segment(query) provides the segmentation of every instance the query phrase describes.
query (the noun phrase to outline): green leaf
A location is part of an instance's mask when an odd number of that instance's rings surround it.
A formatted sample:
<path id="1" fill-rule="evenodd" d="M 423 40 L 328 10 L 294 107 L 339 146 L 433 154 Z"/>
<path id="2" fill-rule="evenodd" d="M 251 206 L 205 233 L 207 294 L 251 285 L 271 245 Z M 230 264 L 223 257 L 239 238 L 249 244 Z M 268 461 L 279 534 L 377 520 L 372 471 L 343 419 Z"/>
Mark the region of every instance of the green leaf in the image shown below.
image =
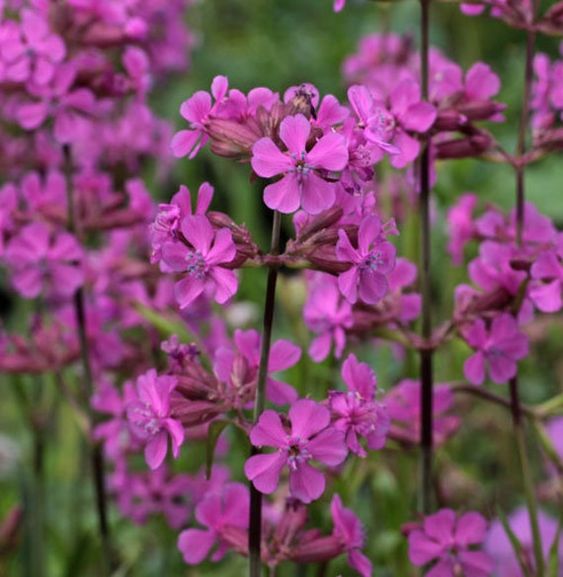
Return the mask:
<path id="1" fill-rule="evenodd" d="M 563 462 L 558 452 L 543 425 L 537 421 L 534 421 L 533 425 L 543 451 L 556 467 L 560 474 L 563 474 Z"/>
<path id="2" fill-rule="evenodd" d="M 176 334 L 180 339 L 186 341 L 194 340 L 193 335 L 189 332 L 184 323 L 179 320 L 171 318 L 150 308 L 145 306 L 140 303 L 136 303 L 134 307 L 141 316 L 150 323 L 164 336 L 169 337 Z"/>
<path id="3" fill-rule="evenodd" d="M 559 545 L 561 536 L 563 521 L 563 517 L 560 517 L 558 529 L 553 542 L 550 548 L 548 562 L 548 568 L 547 577 L 559 577 Z"/>
<path id="4" fill-rule="evenodd" d="M 516 558 L 525 577 L 534 577 L 531 573 L 530 568 L 526 565 L 524 552 L 520 542 L 512 530 L 503 511 L 499 507 L 498 512 L 498 516 L 508 537 L 514 551 Z"/>
<path id="5" fill-rule="evenodd" d="M 216 420 L 211 423 L 208 430 L 208 434 L 206 444 L 206 478 L 209 479 L 211 475 L 211 471 L 213 463 L 215 449 L 219 438 L 224 429 L 231 423 L 225 420 Z"/>

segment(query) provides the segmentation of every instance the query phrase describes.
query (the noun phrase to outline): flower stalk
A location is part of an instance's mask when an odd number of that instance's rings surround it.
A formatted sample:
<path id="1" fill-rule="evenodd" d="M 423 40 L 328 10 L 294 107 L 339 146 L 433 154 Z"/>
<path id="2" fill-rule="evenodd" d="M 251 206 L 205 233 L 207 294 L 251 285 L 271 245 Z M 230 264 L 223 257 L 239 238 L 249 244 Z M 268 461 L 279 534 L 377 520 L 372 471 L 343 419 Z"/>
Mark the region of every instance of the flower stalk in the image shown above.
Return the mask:
<path id="1" fill-rule="evenodd" d="M 94 441 L 90 429 L 88 441 L 90 445 L 90 460 L 92 480 L 95 498 L 99 532 L 101 541 L 102 551 L 101 559 L 102 569 L 102 575 L 111 575 L 113 563 L 110 530 L 108 519 L 108 510 L 104 461 L 102 446 Z M 90 426 L 94 427 L 96 415 L 90 408 L 90 399 L 94 391 L 94 381 L 90 357 L 90 351 L 87 333 L 87 324 L 84 289 L 80 286 L 76 292 L 73 299 L 80 350 L 80 356 L 83 372 L 83 383 L 82 392 L 85 406 L 90 417 Z M 76 235 L 76 227 L 74 193 L 73 183 L 70 175 L 72 164 L 70 147 L 66 144 L 63 149 L 65 159 L 67 188 L 68 214 L 68 227 L 70 232 Z"/>
<path id="2" fill-rule="evenodd" d="M 265 399 L 266 385 L 270 352 L 273 321 L 275 306 L 275 297 L 278 273 L 278 268 L 275 264 L 268 268 L 267 284 L 264 308 L 262 337 L 261 344 L 260 360 L 254 408 L 254 423 L 256 423 L 265 406 Z M 249 544 L 249 577 L 261 577 L 261 539 L 262 517 L 262 495 L 250 482 Z M 273 211 L 272 234 L 271 238 L 270 255 L 278 255 L 280 250 L 281 216 L 280 211 Z M 250 454 L 255 455 L 260 451 L 253 446 Z"/>
<path id="3" fill-rule="evenodd" d="M 537 501 L 534 488 L 534 484 L 529 464 L 525 438 L 522 407 L 519 393 L 518 374 L 509 382 L 512 420 L 522 477 L 523 486 L 529 517 L 532 536 L 536 573 L 537 577 L 542 577 L 545 573 L 541 533 L 539 527 Z M 516 185 L 516 238 L 518 246 L 522 246 L 525 221 L 525 164 L 520 162 L 526 152 L 526 138 L 529 121 L 530 96 L 533 78 L 533 65 L 536 35 L 534 27 L 530 26 L 527 31 L 523 94 L 516 153 L 518 161 L 515 167 Z M 536 2 L 532 4 L 534 14 L 535 14 Z"/>
<path id="4" fill-rule="evenodd" d="M 432 338 L 431 283 L 431 235 L 430 212 L 430 137 L 425 137 L 419 165 L 419 174 L 421 217 L 421 282 L 422 304 L 422 337 L 424 341 L 428 341 Z M 421 481 L 419 501 L 419 510 L 424 513 L 431 511 L 432 489 L 433 433 L 433 351 L 429 348 L 420 351 L 421 394 L 421 436 L 420 440 L 421 450 Z M 429 34 L 430 0 L 420 0 L 421 14 L 420 28 L 421 32 L 421 81 L 422 99 L 428 101 L 429 63 Z"/>

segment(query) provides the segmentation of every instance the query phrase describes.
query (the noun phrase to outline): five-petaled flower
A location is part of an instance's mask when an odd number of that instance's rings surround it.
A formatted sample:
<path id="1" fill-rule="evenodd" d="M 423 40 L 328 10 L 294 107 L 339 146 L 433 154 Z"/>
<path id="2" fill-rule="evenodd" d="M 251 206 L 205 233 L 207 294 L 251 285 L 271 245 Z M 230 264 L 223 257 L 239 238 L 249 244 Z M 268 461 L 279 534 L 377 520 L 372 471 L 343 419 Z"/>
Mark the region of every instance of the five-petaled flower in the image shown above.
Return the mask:
<path id="1" fill-rule="evenodd" d="M 415 566 L 421 566 L 435 562 L 432 568 L 426 573 L 426 577 L 455 577 L 460 574 L 469 577 L 488 577 L 492 570 L 492 561 L 486 553 L 472 548 L 481 544 L 485 538 L 487 527 L 486 521 L 479 513 L 473 512 L 466 513 L 457 518 L 455 512 L 450 509 L 442 509 L 436 513 L 426 517 L 420 527 L 410 532 L 408 540 L 409 544 L 409 559 Z"/>
<path id="2" fill-rule="evenodd" d="M 213 561 L 219 561 L 224 555 L 229 547 L 237 544 L 237 535 L 247 540 L 246 531 L 249 515 L 249 493 L 247 487 L 238 483 L 226 483 L 221 491 L 212 492 L 205 496 L 196 508 L 195 514 L 197 521 L 206 529 L 192 528 L 183 531 L 178 537 L 178 548 L 182 553 L 185 562 L 191 565 L 196 565 L 202 562 L 208 555 L 213 547 L 218 545 L 211 557 Z M 230 538 L 227 542 L 227 533 Z"/>
<path id="3" fill-rule="evenodd" d="M 464 337 L 470 346 L 476 349 L 475 353 L 467 359 L 464 365 L 464 372 L 467 379 L 473 384 L 478 385 L 482 384 L 485 378 L 485 368 L 487 364 L 492 382 L 499 384 L 505 383 L 516 375 L 517 369 L 517 361 L 527 356 L 529 347 L 527 337 L 519 331 L 517 322 L 513 316 L 507 313 L 502 313 L 493 319 L 490 330 L 487 330 L 484 319 L 479 319 L 462 332 Z"/>
<path id="4" fill-rule="evenodd" d="M 364 530 L 360 521 L 353 511 L 343 506 L 342 501 L 339 495 L 334 495 L 331 502 L 331 514 L 334 525 L 333 534 L 338 540 L 347 553 L 349 565 L 359 573 L 363 577 L 371 577 L 372 573 L 372 563 L 361 551 L 365 543 L 365 537 Z"/>
<path id="5" fill-rule="evenodd" d="M 325 172 L 341 171 L 346 167 L 348 160 L 348 151 L 344 137 L 334 132 L 330 132 L 321 137 L 309 151 L 305 150 L 311 131 L 311 125 L 305 116 L 299 114 L 284 119 L 280 125 L 279 134 L 281 140 L 287 148 L 287 152 L 282 152 L 272 139 L 267 137 L 258 140 L 253 146 L 251 163 L 254 171 L 260 176 L 266 178 L 283 175 L 281 179 L 265 188 L 264 201 L 269 208 L 285 213 L 292 213 L 301 208 L 311 214 L 317 214 L 331 207 L 335 200 L 335 184 L 323 178 Z"/>
<path id="6" fill-rule="evenodd" d="M 230 231 L 226 228 L 214 230 L 208 219 L 201 215 L 186 216 L 182 221 L 180 226 L 181 232 L 187 242 L 168 242 L 161 247 L 162 261 L 169 271 L 181 272 L 187 275 L 175 285 L 175 293 L 177 301 L 181 309 L 185 308 L 204 292 L 221 304 L 225 303 L 236 293 L 238 286 L 237 277 L 233 271 L 223 266 L 234 260 L 236 253 L 236 248 Z"/>
<path id="7" fill-rule="evenodd" d="M 151 369 L 138 378 L 136 384 L 137 400 L 131 402 L 127 408 L 127 415 L 130 426 L 133 432 L 137 437 L 145 442 L 145 459 L 151 469 L 157 469 L 163 462 L 166 456 L 169 436 L 171 441 L 172 451 L 174 458 L 178 457 L 180 447 L 184 441 L 184 429 L 181 423 L 171 416 L 170 400 L 172 392 L 177 387 L 177 379 L 172 376 L 158 376 L 155 369 Z"/>
<path id="8" fill-rule="evenodd" d="M 351 267 L 345 272 L 340 274 L 338 278 L 338 285 L 343 295 L 353 304 L 359 299 L 368 304 L 374 304 L 380 301 L 388 291 L 389 285 L 386 275 L 392 271 L 395 265 L 396 249 L 392 244 L 386 241 L 382 231 L 381 221 L 375 214 L 364 218 L 360 225 L 358 233 L 358 249 L 354 248 L 346 232 L 341 229 L 338 234 L 339 238 L 336 247 L 336 253 L 339 260 L 350 263 Z"/>
<path id="9" fill-rule="evenodd" d="M 67 232 L 60 231 L 54 232 L 46 223 L 36 222 L 23 227 L 18 235 L 11 239 L 5 251 L 5 258 L 12 271 L 12 281 L 17 291 L 24 297 L 29 299 L 38 297 L 43 291 L 47 296 L 64 297 L 71 297 L 84 281 L 84 273 L 79 265 L 83 255 L 83 250 L 73 235 Z"/>
<path id="10" fill-rule="evenodd" d="M 248 459 L 245 465 L 245 473 L 259 491 L 266 494 L 272 494 L 277 487 L 282 469 L 287 466 L 289 470 L 289 486 L 291 496 L 305 503 L 318 499 L 325 490 L 325 479 L 322 473 L 310 465 L 309 461 L 314 460 L 330 466 L 337 466 L 348 456 L 343 433 L 330 426 L 330 411 L 312 400 L 302 399 L 294 403 L 289 411 L 290 431 L 285 428 L 278 413 L 269 409 L 261 415 L 258 422 L 251 431 L 250 438 L 253 445 L 259 447 L 267 446 L 276 448 L 275 453 L 254 455 Z"/>
<path id="11" fill-rule="evenodd" d="M 375 400 L 375 395 L 377 384 L 376 375 L 366 363 L 360 363 L 352 353 L 342 365 L 342 377 L 347 386 L 348 392 L 331 391 L 329 398 L 329 407 L 331 411 L 335 428 L 345 433 L 345 440 L 350 451 L 362 457 L 368 455 L 360 443 L 359 438 L 366 438 L 368 449 L 373 450 L 381 449 L 384 445 L 389 426 L 389 419 L 384 405 Z"/>

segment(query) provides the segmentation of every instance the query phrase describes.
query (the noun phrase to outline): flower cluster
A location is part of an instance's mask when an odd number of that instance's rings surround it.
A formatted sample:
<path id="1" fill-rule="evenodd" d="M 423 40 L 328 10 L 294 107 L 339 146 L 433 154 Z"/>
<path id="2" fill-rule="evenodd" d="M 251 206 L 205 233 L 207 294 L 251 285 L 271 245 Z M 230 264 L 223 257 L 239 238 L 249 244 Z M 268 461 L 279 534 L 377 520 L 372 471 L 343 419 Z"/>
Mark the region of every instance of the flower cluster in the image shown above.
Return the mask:
<path id="1" fill-rule="evenodd" d="M 465 391 L 511 407 L 518 427 L 520 407 L 485 389 L 486 382 L 514 385 L 520 364 L 529 354 L 534 316 L 561 312 L 563 293 L 563 233 L 520 194 L 517 208 L 508 212 L 469 193 L 459 194 L 444 215 L 448 230 L 447 249 L 459 273 L 447 320 L 428 328 L 433 305 L 429 261 L 416 266 L 406 231 L 423 218 L 425 231 L 442 217 L 440 204 L 428 205 L 428 187 L 438 180 L 442 163 L 480 155 L 511 165 L 522 183 L 524 167 L 561 146 L 563 98 L 562 63 L 537 54 L 531 106 L 532 150 L 508 156 L 489 130 L 504 119 L 499 77 L 484 61 L 465 69 L 434 47 L 424 67 L 409 37 L 390 33 L 365 37 L 343 66 L 347 97 L 340 100 L 306 82 L 279 93 L 262 86 L 243 93 L 221 75 L 181 103 L 182 128 L 176 133 L 149 107 L 149 96 L 158 81 L 187 67 L 192 38 L 182 21 L 190 0 L 73 0 L 52 4 L 35 1 L 0 3 L 0 171 L 0 263 L 16 294 L 35 303 L 25 335 L 0 332 L 0 370 L 13 374 L 53 374 L 101 460 L 111 464 L 104 480 L 121 514 L 140 524 L 159 514 L 177 534 L 177 547 L 186 565 L 221 561 L 230 551 L 275 570 L 284 562 L 325 564 L 341 556 L 359 576 L 371 577 L 374 566 L 363 550 L 369 545 L 361 520 L 345 503 L 353 497 L 343 487 L 356 472 L 359 482 L 390 455 L 422 444 L 424 449 L 441 448 L 465 426 L 455 395 Z M 490 531 L 482 514 L 445 508 L 404 526 L 410 563 L 428 569 L 428 577 L 484 577 L 536 570 L 527 535 L 518 511 L 510 520 L 524 550 L 511 554 L 495 521 Z M 154 204 L 141 174 L 147 161 L 155 166 L 154 188 L 167 187 L 171 157 L 192 159 L 208 153 L 237 163 L 260 188 L 261 203 L 274 214 L 272 249 L 260 248 L 255 232 L 214 207 L 215 187 L 205 181 L 194 195 L 183 184 L 167 203 Z M 464 13 L 476 15 L 491 7 L 492 16 L 532 33 L 560 26 L 560 7 L 535 20 L 531 2 L 487 1 L 461 5 Z M 445 346 L 459 347 L 466 357 L 436 385 L 427 364 L 420 378 L 410 378 L 413 352 L 426 359 Z M 269 271 L 262 332 L 242 302 L 246 268 Z M 552 442 L 562 423 L 553 420 L 543 442 L 548 456 L 560 469 L 560 443 Z M 290 272 L 299 290 L 276 301 L 276 281 Z M 405 370 L 398 374 L 371 368 L 388 351 Z M 196 444 L 205 444 L 207 464 L 178 472 L 194 454 Z M 274 307 L 285 305 L 285 334 L 273 329 Z M 559 538 L 551 519 L 539 517 L 547 541 Z M 541 426 L 554 406 L 525 412 Z M 316 507 L 325 502 L 332 525 L 328 532 Z M 238 456 L 238 467 L 227 468 L 232 452 Z M 391 455 L 384 472 L 398 468 Z M 335 0 L 334 11 L 343 10 L 346 0 Z M 465 382 L 453 382 L 457 370 Z"/>

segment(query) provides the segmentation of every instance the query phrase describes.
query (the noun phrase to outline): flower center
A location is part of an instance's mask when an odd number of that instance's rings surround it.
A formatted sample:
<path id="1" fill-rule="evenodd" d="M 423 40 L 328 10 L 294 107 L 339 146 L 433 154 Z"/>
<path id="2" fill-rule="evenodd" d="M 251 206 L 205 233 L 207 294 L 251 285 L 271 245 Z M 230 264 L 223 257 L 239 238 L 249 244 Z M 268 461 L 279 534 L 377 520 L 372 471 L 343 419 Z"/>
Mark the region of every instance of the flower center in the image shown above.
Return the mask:
<path id="1" fill-rule="evenodd" d="M 295 162 L 295 166 L 294 171 L 297 173 L 298 177 L 306 176 L 310 171 L 315 168 L 306 163 L 306 152 L 302 151 L 299 155 L 293 154 L 291 155 Z"/>
<path id="2" fill-rule="evenodd" d="M 491 347 L 487 349 L 487 355 L 491 358 L 495 358 L 493 359 L 507 357 L 506 353 L 502 350 L 497 347 L 493 346 L 491 346 Z"/>
<path id="3" fill-rule="evenodd" d="M 384 264 L 384 258 L 382 252 L 379 250 L 374 250 L 367 255 L 362 262 L 360 266 L 363 270 L 376 271 Z"/>
<path id="4" fill-rule="evenodd" d="M 307 449 L 302 446 L 302 441 L 298 438 L 289 438 L 287 451 L 288 455 L 288 465 L 291 471 L 296 471 L 301 464 L 308 461 L 311 457 L 310 453 Z"/>
<path id="5" fill-rule="evenodd" d="M 197 279 L 202 279 L 205 277 L 207 270 L 207 266 L 204 258 L 199 251 L 190 251 L 186 256 L 186 272 L 191 276 Z"/>
<path id="6" fill-rule="evenodd" d="M 393 137 L 396 124 L 394 116 L 388 111 L 382 108 L 378 108 L 370 119 L 370 129 L 377 137 L 386 142 L 390 141 Z"/>
<path id="7" fill-rule="evenodd" d="M 134 410 L 134 418 L 135 424 L 149 436 L 154 436 L 161 430 L 160 419 L 155 414 L 151 407 L 147 405 L 136 406 Z"/>

